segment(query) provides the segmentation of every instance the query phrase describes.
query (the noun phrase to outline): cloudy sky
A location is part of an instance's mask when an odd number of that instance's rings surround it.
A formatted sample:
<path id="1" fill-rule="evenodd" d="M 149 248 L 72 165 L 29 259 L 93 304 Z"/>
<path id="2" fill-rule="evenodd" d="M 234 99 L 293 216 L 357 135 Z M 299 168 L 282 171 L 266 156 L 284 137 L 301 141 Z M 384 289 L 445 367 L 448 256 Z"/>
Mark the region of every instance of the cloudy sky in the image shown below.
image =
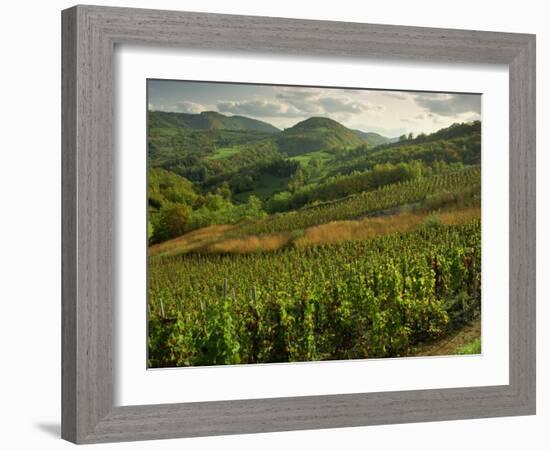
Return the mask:
<path id="1" fill-rule="evenodd" d="M 226 115 L 241 115 L 268 122 L 279 128 L 284 129 L 313 116 L 329 117 L 340 122 L 349 128 L 377 132 L 389 137 L 394 137 L 406 133 L 432 132 L 456 122 L 479 120 L 481 112 L 481 96 L 476 94 L 459 94 L 331 88 L 319 88 L 217 83 L 162 80 L 148 80 L 148 106 L 150 110 L 193 113 L 199 113 L 205 111 L 216 111 Z"/>

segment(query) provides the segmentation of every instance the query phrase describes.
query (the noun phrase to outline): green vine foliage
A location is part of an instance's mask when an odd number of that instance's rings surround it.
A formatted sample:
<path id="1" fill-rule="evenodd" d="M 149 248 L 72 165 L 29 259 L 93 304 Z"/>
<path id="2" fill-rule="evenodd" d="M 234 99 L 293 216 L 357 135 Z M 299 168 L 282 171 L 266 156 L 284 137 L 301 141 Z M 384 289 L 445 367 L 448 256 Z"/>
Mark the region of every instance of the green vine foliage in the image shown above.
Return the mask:
<path id="1" fill-rule="evenodd" d="M 479 220 L 469 224 L 456 226 L 432 224 L 408 233 L 398 233 L 369 240 L 304 248 L 286 248 L 276 252 L 239 255 L 189 254 L 176 257 L 151 258 L 149 262 L 148 363 L 150 367 L 162 367 L 396 357 L 411 354 L 418 343 L 434 339 L 479 314 L 481 293 L 481 228 Z"/>

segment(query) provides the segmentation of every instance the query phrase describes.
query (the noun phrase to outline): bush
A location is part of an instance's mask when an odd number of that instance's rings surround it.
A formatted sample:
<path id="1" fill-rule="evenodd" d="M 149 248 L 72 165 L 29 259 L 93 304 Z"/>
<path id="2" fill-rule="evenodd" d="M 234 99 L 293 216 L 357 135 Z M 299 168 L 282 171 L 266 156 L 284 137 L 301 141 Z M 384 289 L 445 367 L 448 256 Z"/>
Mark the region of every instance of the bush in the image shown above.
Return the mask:
<path id="1" fill-rule="evenodd" d="M 425 223 L 426 227 L 431 228 L 435 228 L 441 225 L 442 224 L 440 215 L 437 213 L 431 213 L 426 219 Z"/>
<path id="2" fill-rule="evenodd" d="M 290 208 L 290 203 L 292 195 L 289 191 L 285 191 L 276 194 L 268 201 L 267 206 L 267 210 L 271 213 L 281 212 L 286 211 Z"/>
<path id="3" fill-rule="evenodd" d="M 190 207 L 184 204 L 170 204 L 160 209 L 158 223 L 155 230 L 154 239 L 155 242 L 159 242 L 177 237 L 185 233 L 191 217 L 192 211 Z"/>

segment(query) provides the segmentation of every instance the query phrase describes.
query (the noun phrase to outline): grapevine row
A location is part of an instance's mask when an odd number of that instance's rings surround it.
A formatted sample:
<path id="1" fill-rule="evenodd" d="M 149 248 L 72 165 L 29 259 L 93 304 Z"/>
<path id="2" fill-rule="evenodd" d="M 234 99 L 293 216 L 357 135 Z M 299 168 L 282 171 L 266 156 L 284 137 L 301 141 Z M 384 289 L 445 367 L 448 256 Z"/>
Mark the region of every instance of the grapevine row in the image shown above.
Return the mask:
<path id="1" fill-rule="evenodd" d="M 406 182 L 387 185 L 375 191 L 366 192 L 346 199 L 316 206 L 310 206 L 294 212 L 276 214 L 261 220 L 245 224 L 234 234 L 239 235 L 257 234 L 290 231 L 333 221 L 350 219 L 398 206 L 425 201 L 430 195 L 447 192 L 455 192 L 463 190 L 475 191 L 479 192 L 481 179 L 479 167 L 471 167 L 459 171 L 415 179 Z"/>
<path id="2" fill-rule="evenodd" d="M 438 337 L 454 326 L 478 313 L 480 300 L 481 244 L 480 221 L 464 225 L 423 227 L 407 234 L 398 233 L 370 240 L 303 248 L 289 248 L 273 253 L 259 253 L 243 255 L 188 254 L 179 256 L 151 259 L 149 269 L 149 364 L 153 366 L 173 366 L 367 358 L 407 355 L 420 342 Z"/>

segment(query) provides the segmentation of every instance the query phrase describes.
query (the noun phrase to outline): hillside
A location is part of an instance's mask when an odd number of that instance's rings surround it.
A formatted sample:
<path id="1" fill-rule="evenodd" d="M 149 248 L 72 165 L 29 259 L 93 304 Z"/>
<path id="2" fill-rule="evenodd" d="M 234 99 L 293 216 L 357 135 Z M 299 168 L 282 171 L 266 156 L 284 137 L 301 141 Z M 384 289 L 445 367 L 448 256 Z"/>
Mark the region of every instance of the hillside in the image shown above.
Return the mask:
<path id="1" fill-rule="evenodd" d="M 440 129 L 430 134 L 421 133 L 415 137 L 403 139 L 391 139 L 389 143 L 384 144 L 383 149 L 394 147 L 398 147 L 406 145 L 414 145 L 437 141 L 453 139 L 453 138 L 462 137 L 474 134 L 481 135 L 481 121 L 473 121 L 471 122 L 455 123 L 448 127 Z"/>
<path id="2" fill-rule="evenodd" d="M 242 131 L 253 131 L 271 133 L 275 133 L 280 131 L 279 129 L 266 122 L 242 116 L 228 116 L 212 111 L 206 111 L 199 114 L 192 114 L 172 112 L 153 111 L 149 111 L 148 116 L 150 128 L 181 128 L 195 130 L 219 130 Z"/>
<path id="3" fill-rule="evenodd" d="M 393 142 L 395 138 L 389 138 L 385 136 L 379 134 L 375 132 L 366 132 L 356 129 L 351 130 L 359 137 L 365 141 L 366 141 L 369 147 L 374 147 L 376 146 Z"/>
<path id="4" fill-rule="evenodd" d="M 275 136 L 275 140 L 280 150 L 286 153 L 290 156 L 294 156 L 322 150 L 354 148 L 366 142 L 353 131 L 334 120 L 322 117 L 311 117 L 283 131 L 279 134 Z"/>
<path id="5" fill-rule="evenodd" d="M 278 133 L 216 129 L 191 129 L 192 120 L 208 120 L 211 126 L 224 126 L 224 119 L 239 120 L 243 123 L 253 119 L 228 117 L 214 113 L 194 115 L 162 113 L 152 115 L 153 123 L 160 128 L 151 127 L 149 133 L 149 164 L 175 173 L 194 183 L 198 189 L 209 192 L 225 186 L 230 189 L 233 201 L 239 204 L 247 202 L 250 196 L 255 196 L 264 201 L 266 210 L 274 212 L 297 208 L 315 201 L 325 201 L 355 193 L 359 190 L 370 189 L 421 173 L 439 172 L 458 168 L 462 165 L 480 165 L 480 122 L 456 124 L 429 134 L 421 134 L 415 138 L 375 145 L 359 137 L 357 130 L 352 130 L 331 119 L 314 116 Z M 387 139 L 375 133 L 362 133 L 371 137 Z"/>
<path id="6" fill-rule="evenodd" d="M 362 171 L 372 169 L 378 164 L 393 164 L 406 163 L 412 161 L 420 161 L 426 165 L 432 165 L 438 163 L 449 164 L 458 163 L 468 165 L 481 165 L 481 125 L 479 121 L 468 123 L 457 123 L 430 134 L 422 133 L 413 139 L 404 139 L 379 145 L 369 151 L 367 155 L 360 149 L 350 152 L 345 156 L 334 162 L 330 171 L 330 175 L 349 174 L 355 171 Z"/>

